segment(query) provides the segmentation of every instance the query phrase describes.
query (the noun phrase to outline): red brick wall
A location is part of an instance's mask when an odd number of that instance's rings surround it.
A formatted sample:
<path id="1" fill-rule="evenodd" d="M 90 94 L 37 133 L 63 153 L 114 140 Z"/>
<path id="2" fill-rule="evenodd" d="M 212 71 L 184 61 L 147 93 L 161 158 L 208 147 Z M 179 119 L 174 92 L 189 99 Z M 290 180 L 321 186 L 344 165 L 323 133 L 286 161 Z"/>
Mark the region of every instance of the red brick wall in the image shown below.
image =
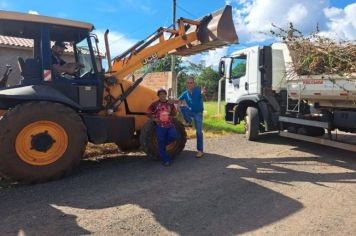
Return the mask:
<path id="1" fill-rule="evenodd" d="M 146 75 L 142 83 L 140 84 L 156 91 L 161 88 L 167 89 L 171 88 L 171 72 L 154 72 Z M 140 74 L 135 74 L 135 77 L 136 79 L 140 77 L 142 75 Z"/>

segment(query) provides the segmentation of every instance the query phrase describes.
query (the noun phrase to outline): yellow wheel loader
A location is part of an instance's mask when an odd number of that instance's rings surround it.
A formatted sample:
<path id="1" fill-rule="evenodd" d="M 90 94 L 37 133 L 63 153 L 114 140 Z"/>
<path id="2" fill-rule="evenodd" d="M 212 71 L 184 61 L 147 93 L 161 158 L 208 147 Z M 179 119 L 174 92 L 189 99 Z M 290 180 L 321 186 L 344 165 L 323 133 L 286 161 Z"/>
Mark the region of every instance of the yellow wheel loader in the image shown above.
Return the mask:
<path id="1" fill-rule="evenodd" d="M 186 56 L 237 42 L 237 37 L 232 21 L 231 6 L 226 7 L 197 20 L 179 18 L 177 30 L 161 27 L 144 40 L 139 42 L 120 55 L 111 59 L 107 34 L 105 36 L 109 69 L 106 73 L 99 59 L 103 56 L 99 53 L 97 36 L 92 33 L 94 26 L 88 23 L 37 15 L 0 11 L 0 35 L 11 37 L 33 39 L 33 56 L 26 59 L 19 57 L 18 62 L 22 77 L 19 86 L 1 86 L 0 94 L 0 176 L 27 183 L 42 182 L 59 178 L 69 173 L 74 166 L 79 163 L 88 141 L 96 144 L 113 143 L 124 149 L 142 147 L 148 157 L 154 159 L 158 158 L 158 147 L 154 130 L 154 124 L 146 118 L 145 112 L 150 103 L 157 99 L 156 92 L 140 85 L 144 76 L 133 82 L 125 78 L 146 64 L 150 69 L 157 60 L 171 54 Z M 75 62 L 84 65 L 77 69 L 74 76 L 54 73 L 52 66 L 51 44 L 55 41 L 69 42 Z M 184 149 L 186 138 L 184 127 L 175 120 L 178 133 L 178 140 L 166 148 L 173 158 Z"/>

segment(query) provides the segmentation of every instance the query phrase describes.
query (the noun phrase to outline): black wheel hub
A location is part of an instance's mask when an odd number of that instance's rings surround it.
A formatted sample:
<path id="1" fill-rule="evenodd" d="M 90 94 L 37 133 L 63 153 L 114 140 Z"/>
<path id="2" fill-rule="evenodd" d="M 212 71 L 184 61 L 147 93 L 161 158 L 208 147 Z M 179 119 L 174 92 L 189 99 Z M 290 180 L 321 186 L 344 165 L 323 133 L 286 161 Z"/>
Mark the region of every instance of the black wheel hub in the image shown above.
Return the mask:
<path id="1" fill-rule="evenodd" d="M 39 133 L 35 135 L 32 135 L 31 145 L 31 149 L 34 150 L 41 152 L 47 152 L 52 146 L 55 142 L 55 141 L 48 133 L 48 131 L 44 131 L 43 133 Z"/>

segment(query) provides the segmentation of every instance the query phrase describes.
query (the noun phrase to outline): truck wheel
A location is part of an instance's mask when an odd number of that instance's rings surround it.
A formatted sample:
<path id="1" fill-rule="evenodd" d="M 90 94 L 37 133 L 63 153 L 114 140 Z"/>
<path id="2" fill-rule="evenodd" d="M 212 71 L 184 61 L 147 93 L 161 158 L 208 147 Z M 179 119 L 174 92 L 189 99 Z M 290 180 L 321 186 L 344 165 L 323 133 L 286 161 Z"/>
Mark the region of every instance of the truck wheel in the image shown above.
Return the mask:
<path id="1" fill-rule="evenodd" d="M 71 109 L 61 104 L 48 102 L 31 102 L 16 106 L 14 109 L 8 111 L 0 121 L 0 172 L 6 177 L 22 182 L 30 183 L 41 182 L 57 179 L 69 173 L 72 169 L 80 160 L 83 155 L 87 142 L 87 131 L 79 115 Z"/>
<path id="2" fill-rule="evenodd" d="M 147 155 L 148 158 L 154 160 L 160 160 L 159 154 L 159 150 L 158 145 L 156 133 L 156 123 L 150 120 L 146 122 L 141 132 L 140 138 L 141 148 Z M 182 123 L 175 119 L 174 124 L 177 131 L 177 140 L 169 145 L 168 145 L 166 149 L 169 156 L 173 159 L 181 153 L 185 146 L 187 139 L 187 135 L 184 127 Z"/>
<path id="3" fill-rule="evenodd" d="M 260 122 L 259 123 L 259 118 L 258 109 L 254 107 L 248 107 L 246 112 L 245 121 L 245 134 L 247 139 L 251 141 L 255 140 L 258 138 Z"/>

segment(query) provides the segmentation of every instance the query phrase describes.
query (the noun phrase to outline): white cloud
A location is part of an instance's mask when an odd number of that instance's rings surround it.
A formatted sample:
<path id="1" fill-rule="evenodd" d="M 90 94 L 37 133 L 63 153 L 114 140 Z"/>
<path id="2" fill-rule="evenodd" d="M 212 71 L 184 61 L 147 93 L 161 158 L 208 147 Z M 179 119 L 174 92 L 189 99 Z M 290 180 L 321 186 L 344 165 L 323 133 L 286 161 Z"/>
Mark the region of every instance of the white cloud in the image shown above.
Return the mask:
<path id="1" fill-rule="evenodd" d="M 213 50 L 211 50 L 207 52 L 186 57 L 183 57 L 183 61 L 188 61 L 197 64 L 201 62 L 203 62 L 205 66 L 210 66 L 217 67 L 220 60 L 220 58 L 227 55 L 227 47 L 222 47 L 224 48 L 220 48 Z"/>
<path id="2" fill-rule="evenodd" d="M 325 35 L 336 38 L 347 40 L 356 40 L 356 3 L 348 5 L 343 9 L 333 7 L 324 9 L 324 13 L 328 20 L 327 25 L 329 29 L 321 33 Z"/>
<path id="3" fill-rule="evenodd" d="M 137 42 L 138 40 L 128 38 L 128 37 L 121 33 L 120 32 L 110 31 L 108 36 L 109 42 L 109 46 L 112 59 L 113 58 L 124 52 Z M 104 37 L 105 30 L 100 30 L 100 29 L 93 32 L 98 36 L 99 42 L 99 49 L 101 53 L 106 53 Z M 103 65 L 106 67 L 106 64 Z"/>
<path id="4" fill-rule="evenodd" d="M 345 39 L 355 39 L 356 29 L 356 3 L 350 4 L 343 9 L 334 7 L 330 7 L 330 0 L 231 0 L 233 7 L 233 16 L 237 32 L 241 43 L 252 42 L 257 43 L 265 40 L 269 38 L 267 34 L 272 28 L 271 23 L 286 29 L 291 21 L 296 28 L 306 34 L 316 30 L 316 25 L 319 24 L 319 27 L 324 35 L 336 35 L 340 38 Z M 266 32 L 261 35 L 260 32 Z"/>
<path id="5" fill-rule="evenodd" d="M 220 60 L 220 58 L 227 55 L 227 47 L 223 47 L 225 48 L 221 48 L 213 50 L 208 51 L 207 53 L 202 56 L 202 60 L 204 61 L 206 66 L 218 66 L 218 64 Z"/>
<path id="6" fill-rule="evenodd" d="M 299 22 L 300 19 L 305 19 L 306 16 L 307 18 L 308 13 L 308 9 L 303 5 L 299 3 L 297 4 L 296 4 L 290 9 L 289 10 L 287 17 L 288 22 L 295 22 L 293 23 Z"/>
<path id="7" fill-rule="evenodd" d="M 320 26 L 325 28 L 325 24 L 326 18 L 322 10 L 330 5 L 328 0 L 239 0 L 235 1 L 238 7 L 233 9 L 234 21 L 241 42 L 245 42 L 262 41 L 268 38 L 268 36 L 264 34 L 259 34 L 259 32 L 268 32 L 271 28 L 271 24 L 273 23 L 281 27 L 287 27 L 289 22 L 293 22 L 294 26 L 303 32 L 310 32 L 315 30 L 318 22 Z"/>
<path id="8" fill-rule="evenodd" d="M 35 15 L 39 15 L 39 13 L 38 12 L 33 10 L 29 10 L 28 13 L 31 14 Z"/>
<path id="9" fill-rule="evenodd" d="M 123 7 L 136 10 L 142 13 L 142 12 L 151 15 L 157 13 L 157 9 L 156 8 L 152 8 L 153 3 L 149 0 L 121 0 L 120 3 L 121 7 Z"/>
<path id="10" fill-rule="evenodd" d="M 330 19 L 336 19 L 343 15 L 343 10 L 339 8 L 333 7 L 329 7 L 331 8 L 325 8 L 324 11 L 325 16 Z"/>

